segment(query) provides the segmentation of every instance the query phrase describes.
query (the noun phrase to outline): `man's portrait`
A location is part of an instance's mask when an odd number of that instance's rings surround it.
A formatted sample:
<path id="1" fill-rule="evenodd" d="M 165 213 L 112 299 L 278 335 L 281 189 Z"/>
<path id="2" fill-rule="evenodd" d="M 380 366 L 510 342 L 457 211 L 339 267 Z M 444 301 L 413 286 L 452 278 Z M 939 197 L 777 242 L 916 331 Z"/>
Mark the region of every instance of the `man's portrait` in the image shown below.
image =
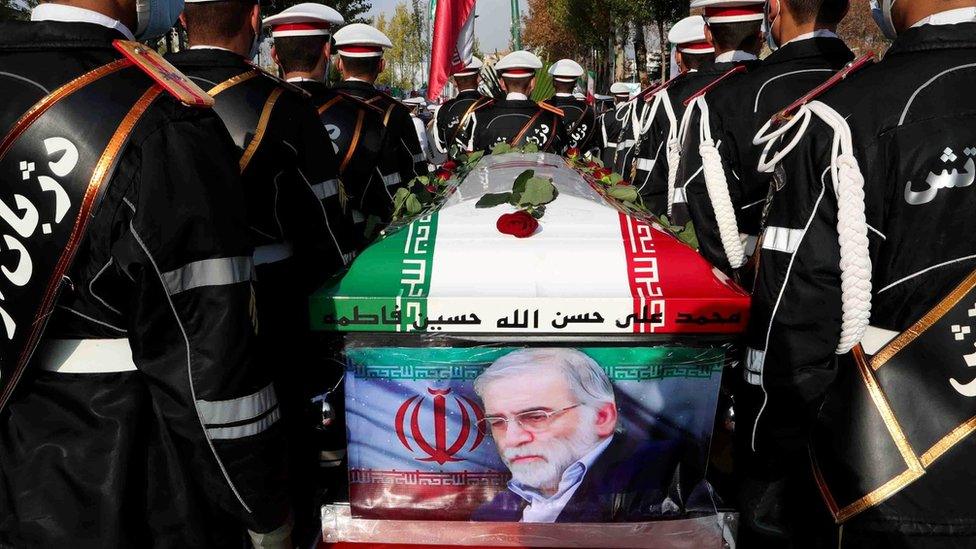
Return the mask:
<path id="1" fill-rule="evenodd" d="M 493 440 L 502 461 L 512 474 L 508 489 L 475 511 L 472 520 L 540 522 L 604 522 L 638 520 L 659 514 L 676 470 L 677 454 L 675 443 L 646 440 L 638 435 L 634 440 L 621 431 L 618 419 L 619 410 L 613 386 L 605 371 L 591 358 L 579 350 L 567 348 L 536 348 L 513 351 L 496 360 L 475 380 L 474 389 L 483 404 L 484 418 L 479 421 L 479 429 Z"/>

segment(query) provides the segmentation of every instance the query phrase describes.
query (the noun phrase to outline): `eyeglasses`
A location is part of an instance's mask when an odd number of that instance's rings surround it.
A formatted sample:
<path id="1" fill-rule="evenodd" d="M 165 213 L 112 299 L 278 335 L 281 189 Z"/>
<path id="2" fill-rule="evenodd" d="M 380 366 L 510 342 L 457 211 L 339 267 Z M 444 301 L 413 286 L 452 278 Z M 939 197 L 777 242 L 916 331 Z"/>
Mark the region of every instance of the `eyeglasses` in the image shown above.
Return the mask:
<path id="1" fill-rule="evenodd" d="M 532 410 L 520 413 L 511 418 L 507 418 L 500 416 L 486 416 L 477 422 L 478 428 L 481 433 L 487 435 L 490 431 L 507 428 L 509 422 L 514 421 L 523 429 L 529 432 L 536 433 L 544 431 L 549 428 L 556 416 L 582 405 L 578 403 L 561 409 L 552 411 L 540 410 Z"/>

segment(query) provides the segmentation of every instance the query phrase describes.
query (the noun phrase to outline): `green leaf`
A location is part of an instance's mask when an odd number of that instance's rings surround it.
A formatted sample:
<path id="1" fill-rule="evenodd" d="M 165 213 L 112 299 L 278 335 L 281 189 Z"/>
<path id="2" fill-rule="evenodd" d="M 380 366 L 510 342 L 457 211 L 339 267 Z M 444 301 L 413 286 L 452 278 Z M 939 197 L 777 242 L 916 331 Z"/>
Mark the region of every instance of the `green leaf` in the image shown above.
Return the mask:
<path id="1" fill-rule="evenodd" d="M 509 202 L 516 206 L 521 201 L 521 197 L 525 190 L 526 182 L 534 176 L 534 170 L 526 170 L 517 176 L 513 185 L 513 190 Z"/>
<path id="2" fill-rule="evenodd" d="M 393 201 L 395 209 L 398 210 L 404 206 L 406 200 L 410 193 L 407 188 L 400 187 L 396 192 L 393 198 Z"/>
<path id="3" fill-rule="evenodd" d="M 507 153 L 512 151 L 512 147 L 506 142 L 499 142 L 494 145 L 491 149 L 491 155 Z"/>
<path id="4" fill-rule="evenodd" d="M 615 186 L 609 188 L 607 191 L 610 196 L 621 201 L 632 202 L 636 201 L 638 197 L 638 193 L 635 187 L 631 186 Z"/>
<path id="5" fill-rule="evenodd" d="M 523 152 L 526 153 L 535 153 L 539 151 L 539 148 L 537 144 L 531 142 L 526 144 L 523 148 Z"/>
<path id="6" fill-rule="evenodd" d="M 529 212 L 532 217 L 536 219 L 541 219 L 545 213 L 545 209 L 546 209 L 544 205 L 532 208 Z"/>
<path id="7" fill-rule="evenodd" d="M 466 160 L 465 158 L 465 163 L 470 165 L 476 162 L 481 159 L 485 155 L 484 151 L 478 150 L 480 151 L 475 151 L 467 155 Z"/>
<path id="8" fill-rule="evenodd" d="M 488 193 L 481 197 L 474 207 L 478 208 L 490 208 L 509 202 L 512 193 L 507 192 L 505 193 Z"/>
<path id="9" fill-rule="evenodd" d="M 611 185 L 615 185 L 624 179 L 623 178 L 620 174 L 619 174 L 615 172 L 612 172 L 609 177 L 610 183 Z"/>
<path id="10" fill-rule="evenodd" d="M 680 240 L 697 250 L 699 247 L 696 231 L 692 222 L 690 220 L 678 234 Z"/>
<path id="11" fill-rule="evenodd" d="M 415 194 L 411 193 L 407 198 L 405 203 L 408 214 L 413 215 L 420 213 L 422 209 L 422 205 Z"/>
<path id="12" fill-rule="evenodd" d="M 558 192 L 549 179 L 533 177 L 526 182 L 525 191 L 523 192 L 519 201 L 519 205 L 529 205 L 538 206 L 552 202 L 558 194 Z"/>

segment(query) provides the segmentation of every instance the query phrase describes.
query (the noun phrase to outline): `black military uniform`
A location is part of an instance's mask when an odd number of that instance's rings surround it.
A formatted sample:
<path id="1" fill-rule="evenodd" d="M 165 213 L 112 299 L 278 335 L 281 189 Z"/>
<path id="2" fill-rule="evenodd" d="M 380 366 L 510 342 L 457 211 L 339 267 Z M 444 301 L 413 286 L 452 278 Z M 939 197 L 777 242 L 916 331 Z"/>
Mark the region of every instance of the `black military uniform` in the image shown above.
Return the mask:
<path id="1" fill-rule="evenodd" d="M 766 404 L 752 429 L 755 449 L 781 468 L 807 469 L 805 441 L 826 393 L 849 389 L 858 369 L 845 359 L 869 315 L 871 330 L 898 334 L 913 325 L 976 267 L 976 242 L 968 236 L 976 232 L 974 169 L 976 118 L 971 94 L 976 81 L 976 13 L 968 12 L 968 22 L 948 25 L 924 25 L 901 32 L 880 64 L 849 75 L 845 81 L 816 99 L 830 110 L 817 107 L 831 123 L 818 115 L 811 117 L 804 138 L 776 169 L 762 240 L 749 337 L 750 352 L 747 366 L 766 392 Z M 913 484 L 869 503 L 870 508 L 844 525 L 843 545 L 854 547 L 972 547 L 976 521 L 971 488 L 976 482 L 976 438 L 968 436 L 949 448 Z M 933 356 L 918 369 L 925 372 L 933 363 L 948 363 L 962 384 L 973 377 L 960 356 L 972 351 L 972 339 L 961 326 L 952 333 L 945 327 L 947 360 Z M 962 404 L 931 401 L 917 411 L 932 421 L 901 424 L 910 438 L 933 421 L 941 422 L 954 405 L 971 417 L 972 399 L 961 398 Z M 882 457 L 871 440 L 858 440 L 865 463 Z M 857 160 L 864 183 L 851 176 L 851 155 Z M 882 428 L 873 439 L 885 440 L 888 432 Z M 951 390 L 943 377 L 935 383 Z M 972 301 L 962 301 L 960 307 L 972 307 Z M 781 143 L 791 142 L 795 129 Z"/>
<path id="2" fill-rule="evenodd" d="M 0 420 L 0 547 L 241 547 L 242 523 L 254 530 L 267 531 L 282 525 L 288 512 L 282 487 L 282 443 L 276 401 L 268 370 L 255 360 L 251 312 L 251 260 L 234 144 L 212 110 L 186 108 L 164 93 L 151 103 L 121 150 L 102 203 L 91 220 L 40 346 Z M 110 44 L 124 34 L 97 24 L 45 21 L 0 23 L 0 120 L 4 133 L 34 103 L 74 78 L 122 57 Z M 118 101 L 150 87 L 151 79 L 134 67 L 104 101 Z M 106 360 L 95 348 L 118 350 L 118 360 Z M 57 128 L 51 129 L 71 139 L 80 128 Z M 38 161 L 34 175 L 50 173 Z"/>
<path id="3" fill-rule="evenodd" d="M 597 141 L 600 151 L 600 159 L 606 167 L 612 169 L 616 163 L 618 144 L 629 110 L 629 105 L 625 101 L 616 104 L 609 110 L 600 115 L 597 121 L 598 130 Z"/>
<path id="4" fill-rule="evenodd" d="M 739 232 L 754 237 L 758 235 L 763 203 L 768 192 L 770 175 L 758 172 L 756 168 L 761 148 L 752 145 L 752 139 L 760 128 L 771 116 L 826 80 L 853 59 L 853 55 L 839 38 L 825 36 L 790 42 L 777 50 L 747 74 L 719 86 L 706 96 L 711 116 L 709 122 L 713 141 L 722 143 L 719 149 Z M 729 261 L 722 246 L 710 197 L 702 176 L 690 179 L 694 184 L 684 186 L 687 203 L 696 231 L 702 255 L 724 270 L 729 271 Z M 702 167 L 696 149 L 691 149 L 683 160 L 688 162 L 684 173 L 690 176 L 689 169 Z M 693 125 L 690 131 L 694 135 L 698 129 Z M 693 140 L 695 147 L 699 140 Z"/>
<path id="5" fill-rule="evenodd" d="M 530 143 L 536 145 L 541 151 L 561 154 L 565 149 L 567 139 L 562 121 L 563 114 L 561 110 L 544 103 L 540 103 L 518 97 L 513 99 L 489 100 L 482 103 L 471 116 L 466 135 L 470 135 L 468 142 L 468 149 L 474 151 L 480 150 L 488 151 L 497 143 L 508 143 L 514 147 L 522 147 Z"/>
<path id="6" fill-rule="evenodd" d="M 435 114 L 433 129 L 434 141 L 436 146 L 441 153 L 447 154 L 452 146 L 456 145 L 462 150 L 468 145 L 459 139 L 462 127 L 474 111 L 478 102 L 487 99 L 477 89 L 461 90 L 457 96 L 447 101 L 438 108 Z"/>
<path id="7" fill-rule="evenodd" d="M 567 148 L 575 148 L 582 152 L 588 151 L 595 146 L 597 131 L 597 119 L 594 107 L 582 99 L 578 99 L 571 94 L 556 94 L 544 102 L 563 111 L 564 115 L 562 120 L 567 140 Z"/>
<path id="8" fill-rule="evenodd" d="M 699 130 L 702 106 L 695 101 L 686 106 L 679 125 L 679 139 L 681 150 L 672 198 L 672 221 L 679 225 L 683 225 L 689 221 L 694 221 L 688 207 L 686 195 L 688 185 L 697 185 L 704 186 L 703 163 L 699 148 L 702 138 Z M 704 87 L 693 91 L 689 97 L 693 97 L 708 88 L 708 95 L 700 95 L 698 100 L 705 104 L 704 108 L 710 110 L 706 99 L 717 90 L 730 85 L 744 76 L 747 72 L 758 65 L 758 61 L 752 55 L 750 60 L 714 63 L 709 70 L 700 71 L 701 75 L 709 77 Z M 728 260 L 724 264 L 720 262 L 716 264 L 728 272 Z M 711 261 L 717 260 L 714 256 L 702 252 L 705 257 Z M 745 57 L 750 55 L 743 52 L 734 52 Z M 732 72 L 737 68 L 741 68 L 741 72 Z"/>

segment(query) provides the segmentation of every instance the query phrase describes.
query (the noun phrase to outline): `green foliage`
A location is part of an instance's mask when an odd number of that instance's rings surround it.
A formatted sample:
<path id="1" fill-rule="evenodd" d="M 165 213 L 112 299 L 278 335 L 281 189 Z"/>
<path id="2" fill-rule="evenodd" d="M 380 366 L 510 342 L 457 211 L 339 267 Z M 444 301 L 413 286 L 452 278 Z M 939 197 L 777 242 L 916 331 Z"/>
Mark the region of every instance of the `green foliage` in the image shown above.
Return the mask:
<path id="1" fill-rule="evenodd" d="M 487 193 L 480 198 L 476 204 L 476 208 L 490 208 L 507 203 L 531 214 L 534 218 L 539 219 L 544 215 L 546 205 L 555 200 L 559 194 L 551 179 L 536 177 L 534 170 L 525 170 L 517 176 L 513 183 L 512 192 L 494 193 Z"/>
<path id="2" fill-rule="evenodd" d="M 542 69 L 537 71 L 535 79 L 535 86 L 530 98 L 535 101 L 543 101 L 553 96 L 555 92 L 553 84 L 552 76 L 548 73 L 551 63 L 545 63 Z"/>
<path id="3" fill-rule="evenodd" d="M 385 14 L 381 14 L 372 24 L 389 37 L 393 45 L 384 55 L 386 69 L 377 81 L 381 84 L 391 86 L 404 90 L 412 90 L 420 87 L 425 75 L 421 74 L 421 68 L 429 53 L 429 45 L 425 42 L 422 22 L 423 18 L 404 1 L 397 4 L 391 17 L 387 18 Z"/>
<path id="4" fill-rule="evenodd" d="M 317 3 L 326 5 L 334 9 L 343 15 L 346 23 L 369 23 L 369 21 L 365 16 L 371 9 L 372 5 L 370 0 L 329 0 L 328 2 L 320 0 L 310 0 Z M 283 10 L 298 4 L 303 3 L 309 0 L 273 0 L 269 9 L 264 9 L 264 17 L 276 14 Z"/>

